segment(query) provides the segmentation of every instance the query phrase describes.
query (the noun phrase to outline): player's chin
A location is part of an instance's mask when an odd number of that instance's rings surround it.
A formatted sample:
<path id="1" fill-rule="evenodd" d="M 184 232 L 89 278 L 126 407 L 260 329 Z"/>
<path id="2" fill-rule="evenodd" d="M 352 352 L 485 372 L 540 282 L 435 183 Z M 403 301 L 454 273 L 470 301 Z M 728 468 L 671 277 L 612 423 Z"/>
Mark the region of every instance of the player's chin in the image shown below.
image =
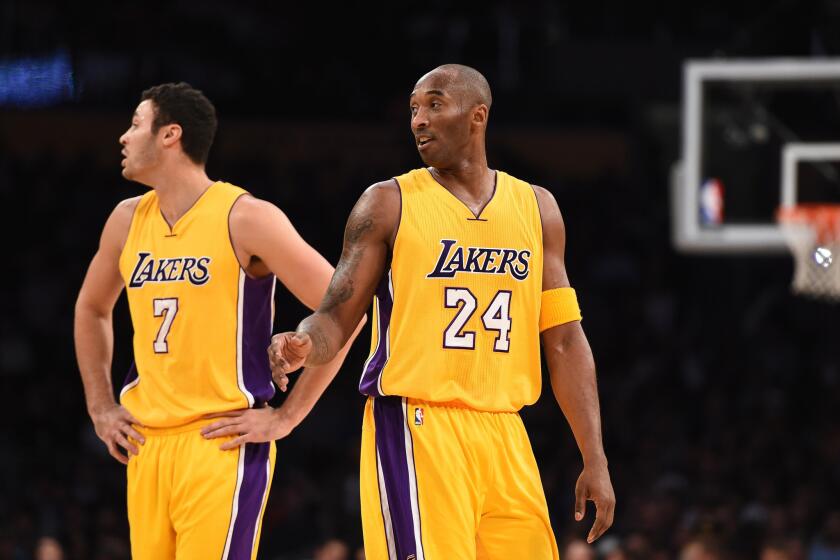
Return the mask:
<path id="1" fill-rule="evenodd" d="M 123 177 L 128 180 L 134 182 L 145 184 L 142 178 L 142 174 L 137 171 L 139 170 L 129 167 L 124 167 L 121 172 Z"/>
<path id="2" fill-rule="evenodd" d="M 419 149 L 418 147 L 418 152 L 422 160 L 426 166 L 437 167 L 439 166 L 440 162 L 434 151 L 426 147 L 426 149 Z"/>

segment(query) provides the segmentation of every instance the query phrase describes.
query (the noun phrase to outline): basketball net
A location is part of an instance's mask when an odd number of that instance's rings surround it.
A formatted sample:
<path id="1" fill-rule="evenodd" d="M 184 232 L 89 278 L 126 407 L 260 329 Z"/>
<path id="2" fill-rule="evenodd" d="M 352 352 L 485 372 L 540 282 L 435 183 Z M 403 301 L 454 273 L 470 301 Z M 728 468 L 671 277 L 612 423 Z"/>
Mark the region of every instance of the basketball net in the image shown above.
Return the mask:
<path id="1" fill-rule="evenodd" d="M 780 208 L 777 217 L 779 225 L 795 259 L 795 269 L 792 287 L 794 293 L 819 299 L 833 301 L 840 301 L 840 204 L 801 204 L 794 206 Z"/>

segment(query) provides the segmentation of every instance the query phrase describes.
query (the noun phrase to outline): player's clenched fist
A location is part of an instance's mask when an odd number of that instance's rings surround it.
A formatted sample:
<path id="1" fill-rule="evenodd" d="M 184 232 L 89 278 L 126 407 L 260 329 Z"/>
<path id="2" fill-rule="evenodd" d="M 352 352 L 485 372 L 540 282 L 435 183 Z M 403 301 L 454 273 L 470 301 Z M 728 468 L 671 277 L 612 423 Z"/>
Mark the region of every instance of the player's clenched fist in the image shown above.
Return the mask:
<path id="1" fill-rule="evenodd" d="M 269 360 L 271 365 L 273 379 L 284 392 L 288 381 L 286 375 L 302 367 L 312 348 L 312 341 L 307 333 L 285 332 L 273 336 L 272 341 L 268 349 Z"/>

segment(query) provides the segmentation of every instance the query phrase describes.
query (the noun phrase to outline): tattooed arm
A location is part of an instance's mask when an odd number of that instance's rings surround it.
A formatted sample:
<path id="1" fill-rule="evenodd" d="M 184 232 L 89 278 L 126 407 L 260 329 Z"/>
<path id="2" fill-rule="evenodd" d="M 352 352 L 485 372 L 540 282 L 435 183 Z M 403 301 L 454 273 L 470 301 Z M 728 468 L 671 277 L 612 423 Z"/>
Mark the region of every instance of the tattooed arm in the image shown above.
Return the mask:
<path id="1" fill-rule="evenodd" d="M 354 331 L 370 304 L 377 286 L 386 268 L 400 216 L 400 198 L 399 189 L 394 179 L 376 184 L 367 189 L 353 208 L 346 226 L 342 254 L 326 294 L 317 311 L 302 321 L 294 333 L 282 333 L 274 336 L 268 353 L 276 376 L 293 371 L 304 365 L 311 366 L 327 362 L 339 351 Z"/>
<path id="2" fill-rule="evenodd" d="M 229 225 L 232 243 L 238 260 L 247 273 L 254 277 L 262 277 L 271 272 L 301 301 L 314 310 L 322 301 L 334 271 L 333 267 L 300 236 L 284 213 L 271 203 L 246 195 L 239 198 L 230 212 Z M 356 327 L 356 332 L 332 359 L 315 367 L 307 368 L 300 376 L 293 393 L 280 408 L 262 407 L 230 411 L 212 415 L 218 419 L 202 428 L 202 434 L 206 439 L 223 438 L 220 449 L 232 449 L 246 443 L 271 441 L 285 437 L 310 413 L 317 400 L 339 371 L 352 342 L 365 322 L 363 318 Z M 274 379 L 282 391 L 286 390 L 287 377 L 274 375 Z"/>

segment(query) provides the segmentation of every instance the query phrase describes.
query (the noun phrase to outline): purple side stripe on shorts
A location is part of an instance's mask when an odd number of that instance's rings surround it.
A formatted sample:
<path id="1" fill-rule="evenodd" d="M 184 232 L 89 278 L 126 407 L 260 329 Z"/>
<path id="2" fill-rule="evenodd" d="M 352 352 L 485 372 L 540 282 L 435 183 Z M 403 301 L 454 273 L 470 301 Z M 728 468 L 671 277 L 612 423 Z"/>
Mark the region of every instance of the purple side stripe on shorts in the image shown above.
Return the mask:
<path id="1" fill-rule="evenodd" d="M 389 270 L 383 276 L 377 288 L 375 296 L 378 304 L 378 343 L 376 348 L 369 358 L 365 365 L 359 387 L 361 394 L 379 397 L 383 395 L 379 389 L 379 383 L 380 377 L 390 355 L 389 342 L 389 327 L 393 305 L 393 297 L 391 293 L 391 275 Z"/>
<path id="2" fill-rule="evenodd" d="M 247 443 L 239 453 L 244 453 L 244 457 L 238 494 L 236 516 L 233 522 L 233 527 L 229 534 L 229 544 L 228 553 L 222 560 L 251 560 L 252 550 L 255 545 L 254 541 L 258 523 L 260 519 L 268 480 L 271 442 L 263 443 Z"/>
<path id="3" fill-rule="evenodd" d="M 387 503 L 393 530 L 394 546 L 399 560 L 407 559 L 413 555 L 418 559 L 422 557 L 422 552 L 418 555 L 418 548 L 422 549 L 422 545 L 418 546 L 416 539 L 411 487 L 412 480 L 407 469 L 414 468 L 413 461 L 409 468 L 406 450 L 406 423 L 403 410 L 402 398 L 397 396 L 378 397 L 374 401 L 374 422 L 377 453 L 387 497 Z"/>

